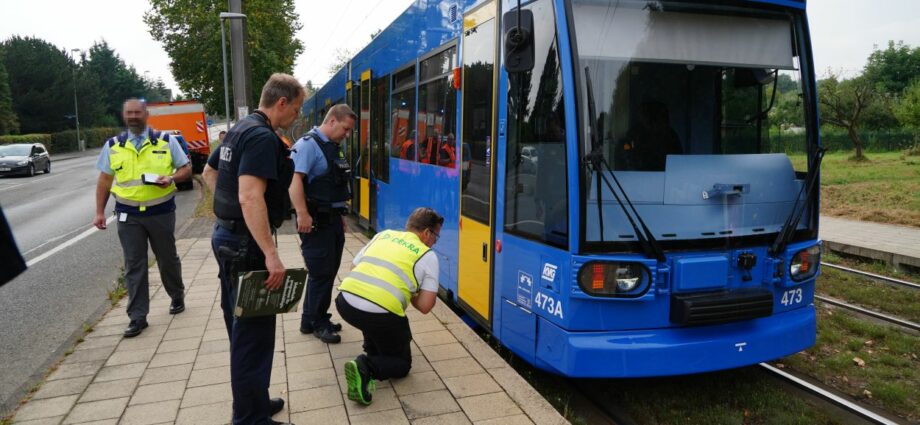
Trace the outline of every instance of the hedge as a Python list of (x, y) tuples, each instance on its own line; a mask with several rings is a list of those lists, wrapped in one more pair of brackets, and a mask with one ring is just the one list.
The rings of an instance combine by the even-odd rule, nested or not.
[[(76, 134), (76, 130), (69, 130), (50, 134), (4, 135), (0, 137), (0, 145), (18, 143), (43, 143), (51, 153), (62, 153), (76, 151), (78, 148)], [(102, 127), (98, 128), (81, 129), (80, 134), (81, 138), (86, 142), (86, 149), (100, 147), (108, 139), (122, 131), (122, 128), (116, 127)]]

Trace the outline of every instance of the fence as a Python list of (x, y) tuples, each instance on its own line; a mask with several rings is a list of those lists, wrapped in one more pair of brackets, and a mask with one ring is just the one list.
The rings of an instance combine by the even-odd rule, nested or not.
[[(863, 143), (863, 149), (867, 152), (882, 152), (899, 151), (909, 149), (920, 143), (920, 130), (906, 129), (901, 129), (870, 131), (864, 131), (858, 132)], [(779, 132), (771, 129), (769, 137), (770, 152), (804, 152), (805, 146), (805, 134), (794, 134), (790, 132)], [(850, 151), (854, 149), (853, 143), (846, 131), (835, 129), (831, 130), (821, 129), (821, 141), (823, 146), (830, 151)]]

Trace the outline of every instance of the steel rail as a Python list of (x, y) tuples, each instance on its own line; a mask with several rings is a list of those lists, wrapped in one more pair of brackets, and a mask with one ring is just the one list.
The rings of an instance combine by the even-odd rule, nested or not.
[(920, 289), (920, 284), (876, 274), (863, 271), (847, 267), (825, 262), (821, 262), (821, 265), (851, 273), (867, 277), (887, 283), (891, 283), (896, 285), (910, 287), (914, 289)]
[(842, 408), (849, 412), (874, 423), (886, 425), (898, 425), (898, 423), (845, 398), (841, 397), (826, 389), (808, 382), (794, 375), (779, 369), (766, 363), (760, 363), (760, 366), (778, 376)]

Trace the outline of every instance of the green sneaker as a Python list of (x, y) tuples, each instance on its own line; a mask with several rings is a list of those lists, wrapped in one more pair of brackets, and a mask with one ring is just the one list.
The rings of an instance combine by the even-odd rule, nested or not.
[(365, 406), (371, 404), (372, 400), (372, 394), (376, 388), (375, 380), (369, 378), (366, 369), (358, 365), (356, 359), (345, 363), (344, 368), (348, 390), (348, 398)]

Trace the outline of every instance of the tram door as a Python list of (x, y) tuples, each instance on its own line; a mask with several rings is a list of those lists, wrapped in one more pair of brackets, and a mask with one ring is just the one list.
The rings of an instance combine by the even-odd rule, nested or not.
[(371, 104), (371, 70), (362, 71), (358, 99), (359, 106), (358, 110), (359, 121), (356, 126), (358, 143), (357, 162), (355, 173), (358, 177), (357, 182), (358, 189), (355, 198), (358, 204), (355, 210), (358, 214), (358, 222), (365, 229), (370, 225), (370, 166), (372, 162), (371, 151), (369, 147)]
[(492, 193), (495, 151), (494, 146), (495, 135), (494, 126), (497, 30), (496, 13), (497, 4), (494, 0), (485, 3), (464, 15), (462, 66), (462, 144), (460, 148), (463, 164), (461, 168), (461, 183), (459, 249), (459, 265), (458, 294), (459, 303), (484, 325), (488, 326), (491, 320), (491, 297), (492, 289), (491, 266), (493, 246), (492, 233)]
[[(343, 140), (344, 145), (343, 148), (346, 159), (353, 168), (351, 185), (352, 197), (346, 201), (352, 214), (358, 214), (360, 192), (359, 175), (357, 171), (357, 141), (360, 132), (357, 123), (351, 134)], [(359, 91), (354, 82), (350, 80), (346, 82), (346, 90), (345, 103), (354, 111), (359, 110), (358, 99), (358, 95)]]

